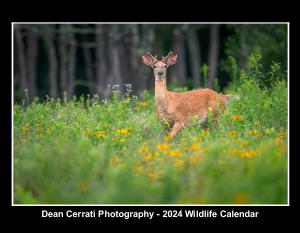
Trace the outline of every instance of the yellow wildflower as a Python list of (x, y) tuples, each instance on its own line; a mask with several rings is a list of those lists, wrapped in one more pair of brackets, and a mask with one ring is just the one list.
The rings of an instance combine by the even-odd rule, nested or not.
[(148, 102), (144, 101), (143, 101), (139, 103), (141, 104), (140, 105), (144, 106), (145, 107), (149, 106), (148, 105)]
[(233, 115), (232, 118), (233, 121), (240, 121), (244, 120), (244, 116), (240, 115)]
[(29, 132), (29, 123), (25, 123), (25, 124), (22, 128), (24, 134), (28, 134)]
[(105, 138), (106, 136), (106, 135), (105, 131), (98, 131), (94, 134), (99, 138)]
[(201, 150), (200, 149), (200, 145), (198, 144), (192, 144), (189, 149), (195, 151)]
[(245, 151), (240, 154), (240, 157), (243, 158), (248, 158), (256, 156), (257, 153), (255, 151), (251, 150), (247, 151)]
[(128, 132), (124, 129), (118, 129), (117, 132), (117, 134), (124, 134)]
[(192, 122), (198, 122), (199, 120), (199, 115), (195, 115), (191, 117)]
[(201, 137), (194, 137), (192, 140), (195, 142), (199, 142), (203, 140)]
[(134, 107), (134, 110), (139, 111), (140, 109), (140, 107)]
[(248, 142), (241, 142), (240, 145), (242, 147), (244, 147), (248, 145), (250, 143)]
[(276, 134), (277, 139), (278, 138), (282, 138), (286, 137), (287, 133), (288, 132), (280, 132)]
[(145, 161), (149, 161), (153, 156), (152, 153), (148, 153), (144, 158)]
[(165, 141), (171, 141), (172, 139), (173, 138), (169, 135), (165, 137)]
[(164, 154), (169, 155), (180, 155), (181, 153), (181, 151), (177, 149), (173, 150), (168, 150), (164, 152)]
[(242, 152), (240, 150), (234, 149), (229, 149), (229, 152), (230, 154), (240, 156)]
[(89, 130), (83, 130), (82, 134), (83, 132), (83, 135), (87, 136), (91, 133), (90, 132)]
[(123, 135), (127, 135), (128, 137), (128, 135), (131, 130), (132, 129), (127, 128), (125, 129), (119, 129), (117, 130), (117, 134)]
[(148, 152), (148, 148), (145, 146), (143, 146), (139, 148), (139, 152), (141, 153)]
[(260, 133), (255, 129), (252, 130), (248, 133), (252, 135), (255, 136), (260, 136)]
[(124, 143), (126, 140), (123, 138), (122, 137), (119, 141), (119, 142)]
[(209, 134), (209, 131), (207, 130), (202, 130), (201, 132), (201, 136), (202, 134), (204, 136)]
[(240, 142), (242, 140), (239, 138), (235, 138), (236, 143), (237, 142)]
[(114, 137), (112, 137), (112, 141), (115, 141), (117, 139)]
[(228, 132), (230, 136), (231, 135), (236, 135), (237, 133), (237, 131), (236, 130), (232, 130)]
[(144, 158), (145, 161), (148, 161), (153, 157), (157, 155), (158, 154), (154, 152), (150, 152), (147, 154), (146, 155)]
[(156, 147), (160, 150), (164, 150), (170, 147), (172, 145), (168, 144), (161, 144)]
[(158, 156), (157, 155), (154, 159), (157, 161), (159, 161), (163, 160), (163, 158)]
[(158, 155), (158, 154), (159, 153), (155, 152), (151, 151), (153, 152), (148, 153), (151, 154), (152, 157), (154, 157)]

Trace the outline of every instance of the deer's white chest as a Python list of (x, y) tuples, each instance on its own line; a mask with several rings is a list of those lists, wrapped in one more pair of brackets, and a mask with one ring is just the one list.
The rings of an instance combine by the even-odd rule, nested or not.
[(165, 119), (170, 121), (174, 121), (174, 117), (170, 110), (171, 109), (168, 109), (166, 102), (164, 98), (156, 98), (156, 104), (158, 115), (158, 117), (160, 121), (165, 120)]

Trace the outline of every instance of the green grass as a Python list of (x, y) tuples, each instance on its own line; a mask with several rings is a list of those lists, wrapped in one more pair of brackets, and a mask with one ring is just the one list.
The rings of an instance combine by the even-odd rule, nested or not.
[(287, 90), (285, 81), (274, 81), (272, 88), (266, 89), (246, 73), (242, 73), (239, 88), (235, 91), (241, 95), (240, 101), (233, 101), (219, 119), (217, 124), (210, 123), (208, 130), (203, 130), (197, 125), (184, 128), (172, 142), (167, 141), (165, 131), (156, 118), (154, 98), (149, 92), (145, 92), (142, 99), (129, 95), (122, 97), (115, 91), (113, 97), (100, 102), (97, 96), (92, 98), (67, 101), (49, 99), (44, 102), (35, 101), (25, 108), (15, 104), (14, 111), (14, 204), (77, 204), (116, 204), (120, 203), (135, 204), (281, 204), (287, 203)]

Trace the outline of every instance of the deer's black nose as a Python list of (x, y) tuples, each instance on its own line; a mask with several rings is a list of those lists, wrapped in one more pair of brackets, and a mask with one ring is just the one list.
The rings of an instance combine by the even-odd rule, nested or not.
[(163, 74), (163, 71), (159, 71), (158, 74), (161, 75)]

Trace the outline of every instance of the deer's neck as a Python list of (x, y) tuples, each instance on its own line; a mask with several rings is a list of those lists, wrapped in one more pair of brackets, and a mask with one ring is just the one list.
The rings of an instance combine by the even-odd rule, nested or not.
[(166, 102), (166, 95), (168, 91), (167, 88), (166, 81), (166, 77), (162, 78), (164, 79), (159, 80), (155, 80), (155, 98), (157, 106), (161, 108), (162, 106), (164, 109)]

